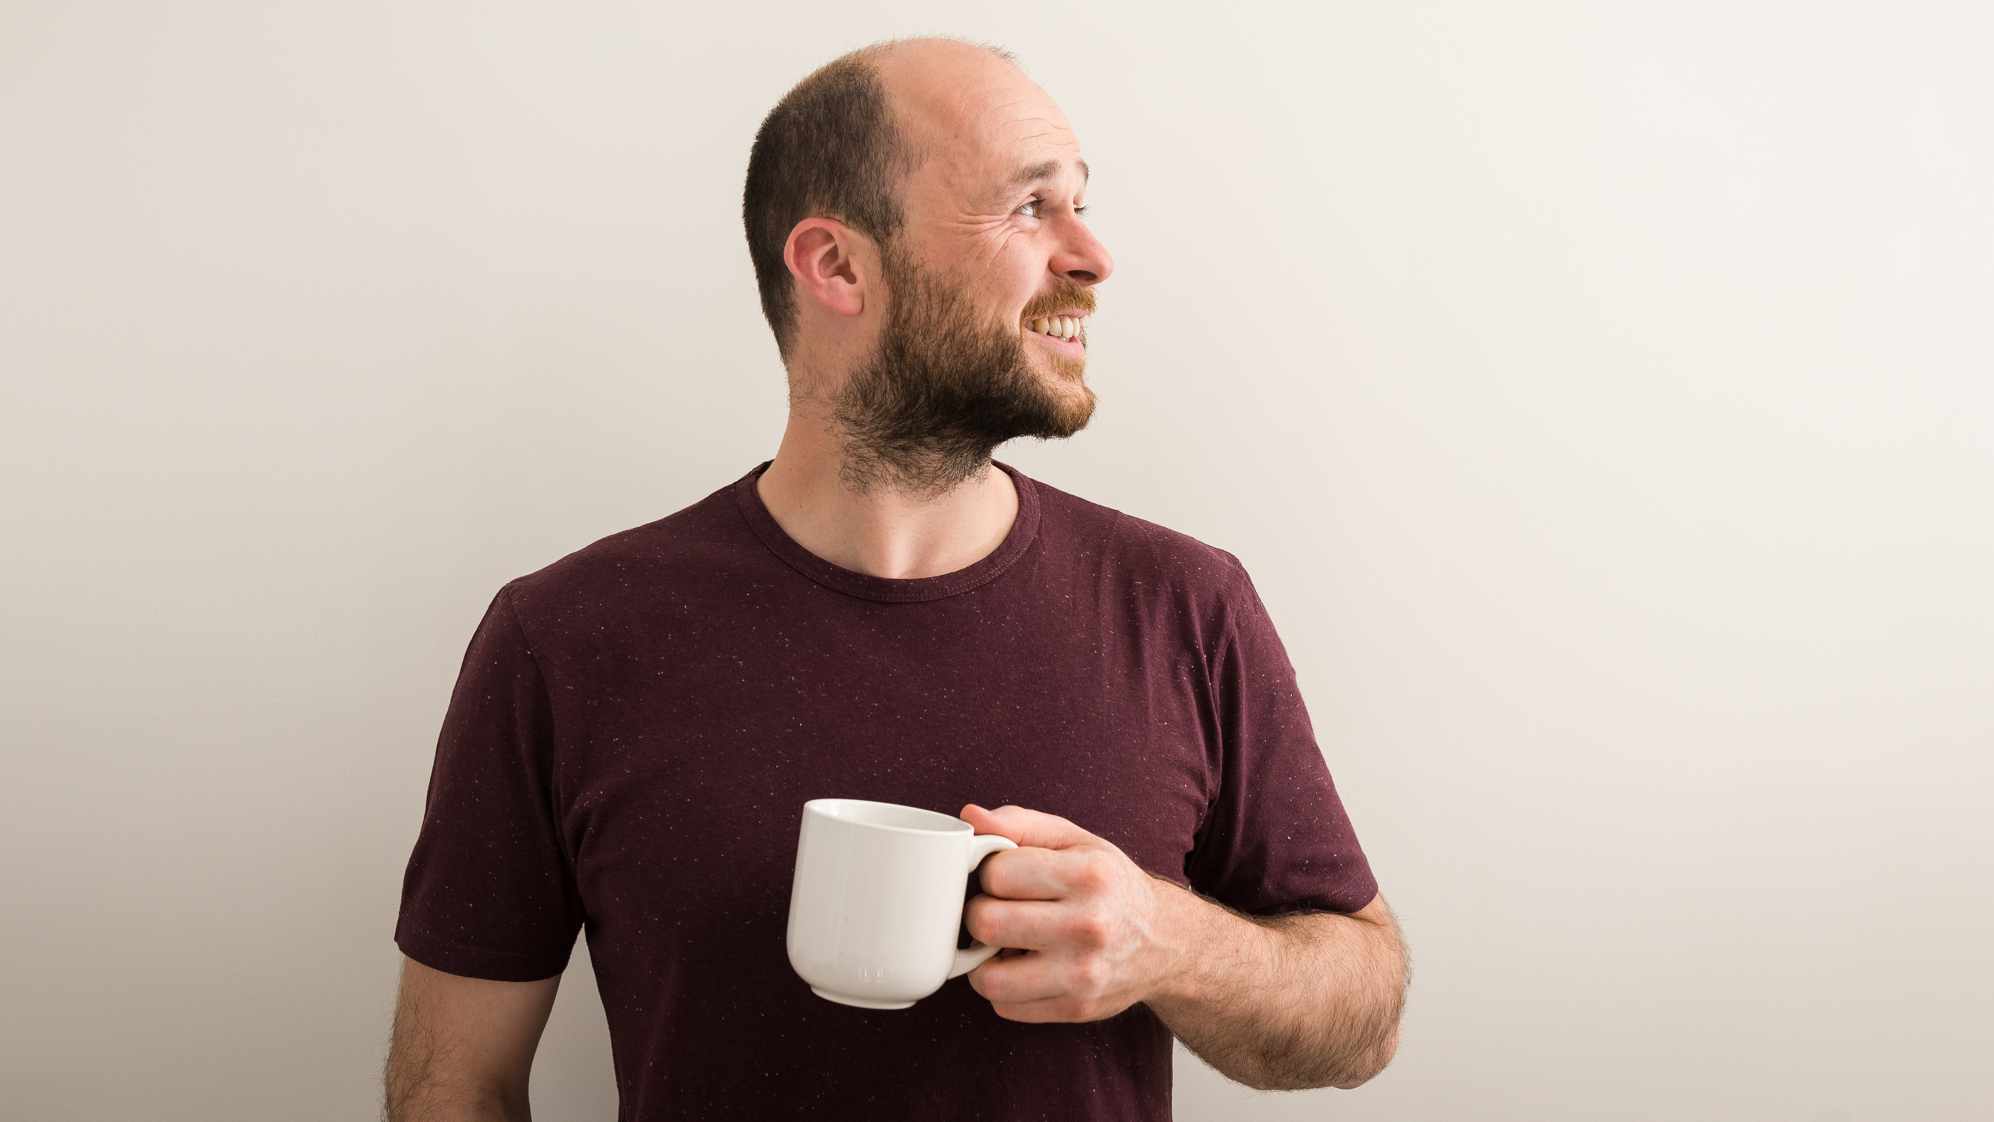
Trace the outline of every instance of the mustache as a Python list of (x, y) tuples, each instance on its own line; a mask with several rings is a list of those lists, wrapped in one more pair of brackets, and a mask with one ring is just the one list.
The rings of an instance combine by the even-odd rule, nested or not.
[(1082, 289), (1050, 298), (1043, 302), (1035, 309), (1029, 309), (1023, 314), (1026, 320), (1053, 315), (1061, 309), (1076, 308), (1084, 315), (1092, 315), (1095, 310), (1095, 302), (1091, 294), (1086, 290)]

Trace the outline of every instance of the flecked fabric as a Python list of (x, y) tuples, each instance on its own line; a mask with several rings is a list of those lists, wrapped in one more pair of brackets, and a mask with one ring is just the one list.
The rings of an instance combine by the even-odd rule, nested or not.
[(767, 460), (682, 511), (598, 541), (499, 588), (470, 640), (443, 723), (393, 937), (410, 958), (452, 974), (525, 982), (561, 973), (584, 929), (610, 1035), (622, 1119), (1170, 1119), (1172, 1038), (1145, 1003), (1091, 1024), (1006, 1021), (960, 976), (906, 1010), (862, 1010), (816, 997), (787, 963), (787, 912), (803, 803), (815, 797), (863, 797), (956, 814), (964, 803), (1025, 806), (1063, 816), (1115, 844), (1144, 868), (1253, 915), (1305, 909), (1356, 912), (1378, 889), (1318, 746), (1288, 656), (1251, 579), (1234, 554), (1038, 482), (997, 460), (1016, 485), (1020, 510), (1000, 547), (962, 570), (913, 580), (872, 577), (821, 560), (784, 534), (754, 489)]

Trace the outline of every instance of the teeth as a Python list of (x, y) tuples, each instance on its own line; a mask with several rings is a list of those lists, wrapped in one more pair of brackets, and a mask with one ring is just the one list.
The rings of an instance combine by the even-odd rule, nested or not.
[(1056, 316), (1047, 318), (1038, 318), (1030, 321), (1030, 330), (1060, 338), (1069, 340), (1082, 336), (1086, 317)]

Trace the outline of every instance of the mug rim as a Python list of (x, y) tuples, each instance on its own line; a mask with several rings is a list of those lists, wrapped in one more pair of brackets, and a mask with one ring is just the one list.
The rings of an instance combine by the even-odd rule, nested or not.
[[(863, 828), (883, 830), (920, 836), (945, 837), (967, 834), (974, 835), (974, 826), (959, 817), (921, 807), (878, 800), (842, 797), (821, 797), (807, 800), (803, 808), (805, 814), (815, 813), (820, 819)], [(925, 828), (902, 826), (885, 823), (842, 818), (827, 809), (834, 804), (881, 807), (903, 812), (914, 811), (948, 823), (947, 827)]]

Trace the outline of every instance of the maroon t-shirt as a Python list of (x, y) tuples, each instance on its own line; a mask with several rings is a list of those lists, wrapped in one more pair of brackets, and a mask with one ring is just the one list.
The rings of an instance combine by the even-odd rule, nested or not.
[(443, 723), (393, 938), (410, 958), (451, 974), (525, 982), (562, 973), (584, 928), (610, 1034), (622, 1122), (731, 1118), (1170, 1119), (1172, 1037), (1145, 1003), (1090, 1024), (1006, 1021), (960, 976), (906, 1010), (865, 1010), (816, 997), (786, 960), (787, 911), (803, 803), (822, 796), (889, 801), (954, 814), (965, 804), (1018, 805), (1060, 815), (1116, 845), (1141, 867), (1250, 914), (1359, 910), (1378, 889), (1313, 734), (1291, 663), (1249, 576), (1233, 553), (1043, 484), (998, 461), (1016, 485), (1020, 509), (1003, 544), (978, 562), (944, 575), (898, 580), (852, 572), (812, 555), (779, 528), (754, 486), (767, 461), (677, 513), (598, 541), (499, 588), (471, 639)]

